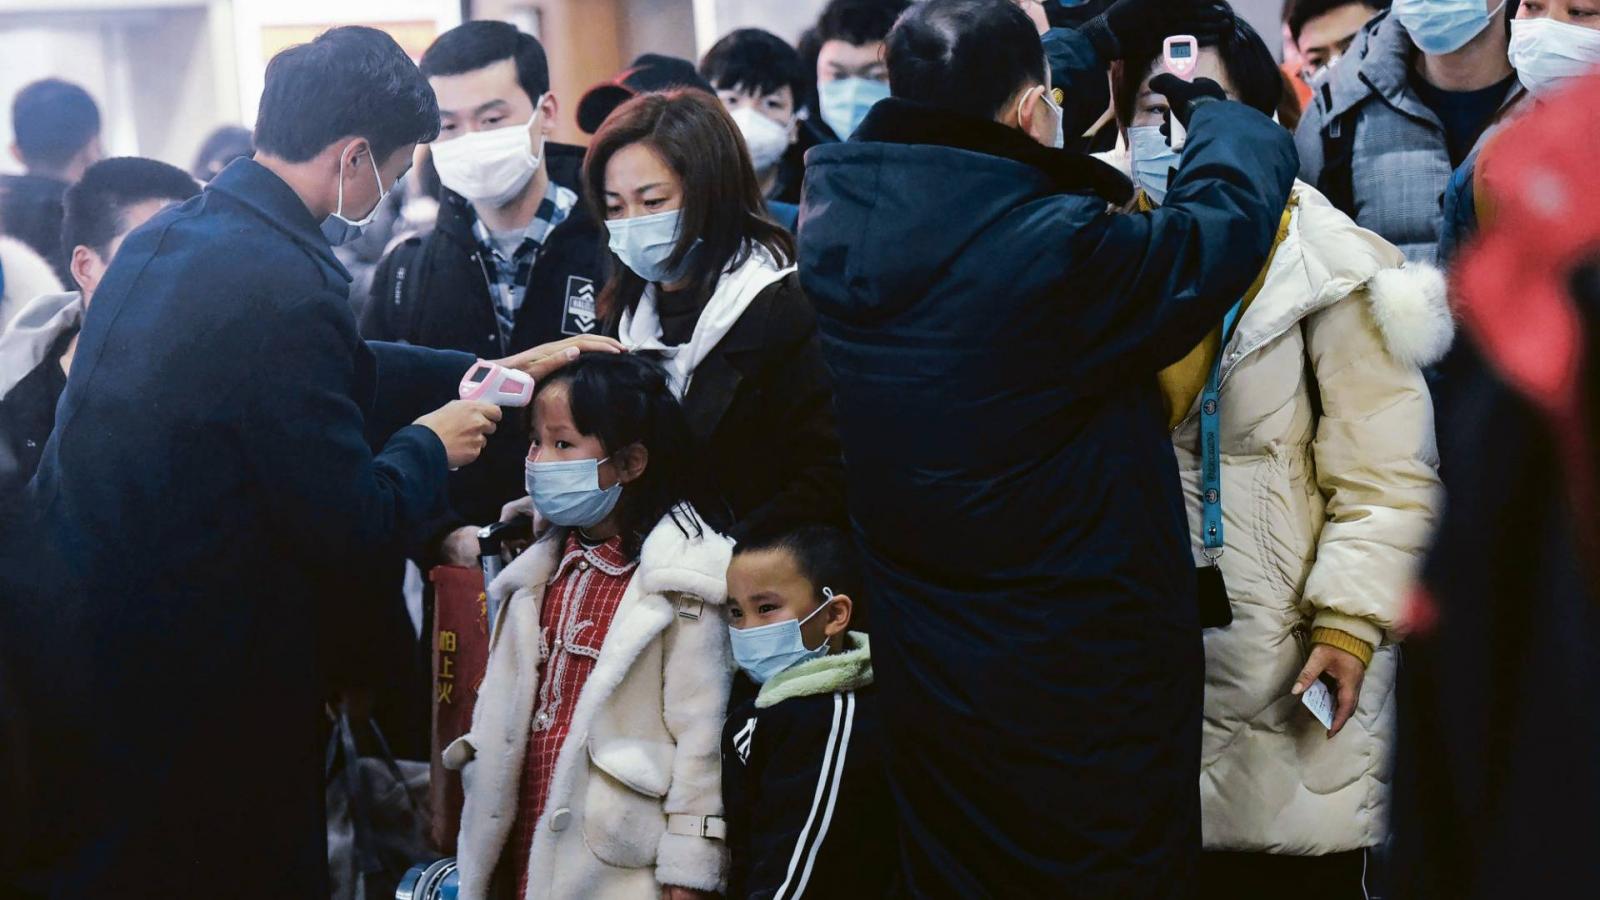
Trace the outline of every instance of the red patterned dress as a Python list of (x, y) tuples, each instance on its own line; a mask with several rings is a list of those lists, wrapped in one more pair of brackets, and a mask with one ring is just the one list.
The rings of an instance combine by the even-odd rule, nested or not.
[(528, 864), (535, 830), (541, 816), (561, 750), (569, 734), (574, 708), (599, 656), (600, 651), (637, 564), (623, 554), (620, 536), (597, 546), (584, 543), (574, 529), (566, 539), (558, 566), (545, 591), (540, 614), (541, 665), (535, 705), (518, 797), (518, 812), (510, 847), (518, 885), (516, 897), (525, 897), (529, 877)]

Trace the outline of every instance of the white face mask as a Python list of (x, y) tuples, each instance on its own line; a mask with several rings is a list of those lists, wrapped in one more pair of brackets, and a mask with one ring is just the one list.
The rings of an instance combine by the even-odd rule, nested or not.
[(367, 154), (378, 186), (379, 196), (369, 213), (359, 221), (350, 219), (345, 215), (343, 186), (345, 170), (345, 163), (342, 156), (339, 175), (336, 211), (330, 214), (321, 224), (321, 231), (332, 247), (349, 243), (359, 238), (365, 227), (369, 226), (374, 220), (380, 207), (390, 192), (384, 188), (381, 174), (369, 146)]
[(789, 129), (747, 105), (731, 113), (731, 117), (738, 127), (746, 142), (754, 169), (758, 175), (776, 165), (790, 146)]
[(524, 127), (508, 127), (464, 134), (446, 141), (435, 141), (431, 146), (432, 157), (442, 185), (474, 203), (495, 207), (503, 206), (515, 198), (531, 180), (542, 162), (542, 146), (539, 155), (532, 152), (534, 122), (540, 121), (545, 94), (536, 102), (534, 113)]
[(1135, 181), (1156, 204), (1161, 204), (1165, 198), (1172, 169), (1179, 165), (1181, 155), (1170, 147), (1159, 126), (1141, 126), (1128, 128), (1129, 149), (1132, 174)]
[(1523, 85), (1536, 96), (1544, 95), (1560, 88), (1572, 79), (1590, 71), (1600, 64), (1600, 31), (1546, 18), (1513, 20), (1509, 52), (1509, 59)]

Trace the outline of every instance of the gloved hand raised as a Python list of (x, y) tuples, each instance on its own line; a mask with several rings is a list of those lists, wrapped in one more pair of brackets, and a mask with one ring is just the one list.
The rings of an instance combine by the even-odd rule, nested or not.
[[(1198, 78), (1190, 83), (1170, 73), (1164, 72), (1151, 80), (1150, 85), (1151, 90), (1162, 95), (1167, 99), (1170, 112), (1184, 128), (1188, 128), (1195, 110), (1206, 103), (1226, 100), (1227, 96), (1223, 88), (1216, 81), (1206, 78)], [(1169, 134), (1168, 126), (1163, 125), (1162, 134)]]
[(1111, 58), (1122, 58), (1134, 48), (1158, 45), (1167, 37), (1173, 35), (1193, 35), (1203, 45), (1214, 44), (1216, 39), (1234, 25), (1234, 15), (1229, 7), (1219, 0), (1116, 0), (1100, 18), (1116, 45), (1110, 54)]

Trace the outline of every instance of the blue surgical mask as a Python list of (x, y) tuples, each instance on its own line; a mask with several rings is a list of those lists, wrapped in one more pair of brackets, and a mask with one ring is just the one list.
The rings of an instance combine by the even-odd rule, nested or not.
[(823, 120), (841, 140), (848, 140), (860, 125), (870, 110), (877, 102), (890, 96), (890, 88), (885, 82), (858, 77), (850, 77), (820, 84), (818, 88), (820, 113)]
[(824, 587), (824, 603), (803, 619), (792, 619), (763, 626), (740, 629), (728, 626), (735, 661), (753, 682), (763, 684), (781, 672), (803, 662), (825, 656), (828, 651), (827, 641), (815, 649), (805, 648), (801, 632), (801, 626), (832, 605), (833, 592)]
[(670, 265), (670, 259), (677, 244), (682, 209), (662, 213), (607, 221), (610, 248), (628, 268), (646, 281), (668, 285), (681, 281), (688, 266), (687, 256), (682, 265), (675, 268)]
[(321, 231), (332, 246), (339, 246), (356, 240), (365, 228), (371, 224), (389, 191), (384, 188), (381, 174), (376, 165), (375, 159), (369, 148), (368, 155), (379, 190), (379, 196), (372, 209), (363, 219), (355, 222), (344, 215), (343, 198), (344, 160), (341, 156), (338, 191), (337, 209), (321, 223)]
[(563, 461), (545, 461), (528, 460), (525, 465), (525, 484), (534, 506), (542, 518), (558, 526), (583, 528), (592, 527), (607, 518), (616, 507), (624, 487), (620, 482), (607, 489), (600, 489), (598, 467), (607, 459), (586, 459)]
[(1430, 55), (1445, 55), (1459, 50), (1483, 32), (1505, 7), (1504, 0), (1492, 11), (1486, 11), (1484, 0), (1394, 0), (1393, 15), (1401, 22), (1417, 48)]
[(1181, 155), (1170, 147), (1159, 126), (1140, 126), (1128, 128), (1129, 147), (1132, 175), (1138, 186), (1158, 205), (1164, 202), (1172, 170), (1179, 165)]

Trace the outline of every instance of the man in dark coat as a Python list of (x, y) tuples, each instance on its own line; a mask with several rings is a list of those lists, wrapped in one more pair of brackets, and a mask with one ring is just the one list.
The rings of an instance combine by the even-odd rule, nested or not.
[[(24, 678), (60, 693), (31, 735), (42, 782), (60, 790), (35, 791), (39, 842), (18, 889), (69, 899), (117, 895), (311, 898), (326, 893), (319, 699), (326, 696), (327, 651), (352, 644), (372, 611), (352, 602), (368, 561), (442, 504), (446, 471), (473, 461), (500, 415), (493, 406), (455, 401), (403, 428), (419, 413), (450, 400), (474, 355), (363, 343), (348, 305), (349, 277), (331, 251), (404, 173), (416, 142), (433, 138), (439, 119), (432, 92), (396, 42), (376, 29), (341, 28), (277, 55), (268, 67), (257, 129), (258, 161), (235, 161), (197, 198), (160, 214), (128, 237), (97, 291), (33, 489), (53, 580), (28, 603), (34, 630)], [(71, 689), (44, 685), (52, 666), (80, 679)], [(393, 432), (374, 456), (367, 430)], [(543, 374), (532, 359), (548, 349), (506, 362)]]
[[(1062, 134), (1039, 36), (1009, 0), (927, 0), (902, 17), (886, 46), (893, 97), (877, 105), (852, 140), (810, 153), (801, 232), (801, 276), (816, 309), (834, 382), (852, 520), (866, 556), (874, 603), (874, 639), (891, 781), (901, 818), (901, 868), (907, 891), (914, 897), (1167, 897), (1187, 894), (1200, 849), (1198, 788), (1203, 657), (1184, 503), (1154, 375), (1187, 353), (1247, 289), (1268, 254), (1297, 164), (1289, 134), (1203, 78), (1190, 85), (1168, 75), (1154, 83), (1191, 130), (1165, 206), (1150, 214), (1111, 215), (1106, 201), (1127, 199), (1127, 181), (1085, 157), (1051, 150)], [(1122, 45), (1219, 24), (1208, 3), (1124, 0), (1076, 33), (1052, 34), (1093, 64), (1072, 77), (1098, 82)]]
[(1468, 340), (1453, 353), (1450, 432), (1440, 437), (1450, 447), (1449, 500), (1406, 624), (1405, 663), (1400, 672), (1394, 821), (1397, 880), (1393, 896), (1412, 898), (1556, 897), (1573, 895), (1600, 876), (1600, 817), (1599, 720), (1592, 700), (1600, 663), (1600, 393), (1600, 221), (1584, 208), (1600, 184), (1589, 150), (1600, 137), (1600, 76), (1590, 76), (1532, 109), (1483, 150), (1485, 229), (1457, 264), (1452, 301)]

